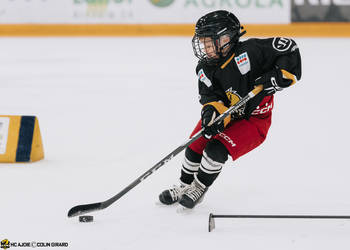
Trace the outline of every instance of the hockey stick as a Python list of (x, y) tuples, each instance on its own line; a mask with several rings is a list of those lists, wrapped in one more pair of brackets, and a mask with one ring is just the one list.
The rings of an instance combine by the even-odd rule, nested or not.
[[(107, 200), (102, 202), (80, 205), (74, 207), (70, 209), (68, 213), (68, 217), (72, 217), (92, 212), (104, 209), (108, 207), (140, 183), (145, 179), (152, 174), (175, 156), (200, 137), (203, 130), (202, 128), (201, 130), (166, 156), (151, 168), (148, 170), (129, 185), (120, 192), (111, 198)], [(230, 107), (230, 108), (215, 119), (214, 123), (221, 121), (229, 115), (238, 110), (242, 106), (255, 96), (262, 91), (263, 87), (262, 85), (257, 86), (251, 91), (247, 95), (234, 105)]]
[(209, 214), (209, 218), (208, 231), (211, 232), (215, 227), (215, 222), (214, 218), (239, 218), (258, 219), (344, 219), (350, 219), (350, 216), (336, 215), (215, 215), (211, 213)]

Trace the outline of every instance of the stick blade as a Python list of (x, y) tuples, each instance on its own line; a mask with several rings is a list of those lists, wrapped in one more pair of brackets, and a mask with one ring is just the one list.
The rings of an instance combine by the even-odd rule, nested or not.
[(96, 211), (103, 209), (101, 201), (97, 203), (87, 204), (83, 205), (79, 205), (74, 207), (70, 209), (68, 213), (68, 217), (74, 217), (76, 216), (85, 214)]
[(211, 213), (209, 215), (208, 232), (209, 231), (210, 233), (213, 229), (214, 231), (215, 225), (214, 215)]

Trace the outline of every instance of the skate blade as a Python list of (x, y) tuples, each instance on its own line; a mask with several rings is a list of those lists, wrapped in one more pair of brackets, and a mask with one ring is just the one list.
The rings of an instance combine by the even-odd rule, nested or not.
[(181, 205), (176, 209), (176, 212), (179, 214), (185, 215), (189, 215), (193, 213), (194, 211), (195, 210), (191, 209), (185, 207)]
[(174, 207), (178, 206), (179, 203), (177, 202), (173, 204), (168, 205), (166, 204), (161, 203), (160, 201), (156, 201), (155, 204), (156, 205), (160, 207)]

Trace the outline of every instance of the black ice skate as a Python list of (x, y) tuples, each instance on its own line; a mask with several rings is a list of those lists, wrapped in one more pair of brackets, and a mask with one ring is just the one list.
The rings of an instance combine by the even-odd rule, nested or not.
[(204, 195), (208, 189), (205, 185), (201, 183), (197, 180), (195, 179), (192, 183), (188, 189), (186, 189), (181, 198), (179, 201), (180, 204), (185, 207), (188, 208), (192, 209), (192, 208), (203, 200), (204, 196)]
[(174, 187), (166, 190), (162, 192), (159, 196), (159, 198), (160, 202), (166, 205), (170, 205), (175, 203), (179, 201), (183, 194), (190, 186), (190, 185), (182, 183), (178, 186), (174, 185)]

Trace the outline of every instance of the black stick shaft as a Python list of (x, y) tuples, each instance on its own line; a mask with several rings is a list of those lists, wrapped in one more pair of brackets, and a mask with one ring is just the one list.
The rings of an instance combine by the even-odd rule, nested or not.
[[(203, 128), (191, 138), (177, 148), (165, 157), (152, 167), (130, 184), (117, 194), (106, 201), (95, 203), (80, 205), (74, 207), (70, 209), (68, 213), (68, 217), (71, 217), (107, 208), (108, 207), (123, 196), (132, 189), (157, 170), (192, 143), (200, 137), (203, 130)], [(214, 123), (221, 121), (226, 117), (249, 101), (252, 98), (262, 91), (263, 87), (262, 85), (257, 86), (238, 102), (227, 110), (214, 120)]]
[[(179, 153), (196, 140), (200, 137), (203, 129), (198, 132), (191, 138), (177, 148), (172, 152), (166, 156), (150, 169), (125, 188), (120, 192), (111, 198), (101, 203), (101, 208), (105, 208), (109, 206), (120, 198), (125, 194), (136, 186), (153, 173)], [(242, 106), (246, 103), (252, 98), (262, 91), (263, 87), (264, 86), (260, 85), (251, 90), (247, 95), (234, 105), (227, 110), (214, 120), (214, 123), (221, 121), (233, 112)]]
[(270, 219), (268, 218), (277, 219), (350, 219), (350, 216), (334, 215), (217, 215), (213, 214), (212, 217), (215, 218), (265, 218)]
[(185, 143), (180, 146), (166, 156), (151, 168), (143, 174), (121, 191), (117, 194), (111, 198), (103, 202), (102, 203), (102, 208), (105, 208), (109, 206), (120, 198), (144, 180), (149, 176), (152, 174), (175, 156), (185, 149), (186, 147), (196, 140), (201, 136), (201, 131), (200, 131), (192, 137)]

